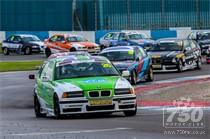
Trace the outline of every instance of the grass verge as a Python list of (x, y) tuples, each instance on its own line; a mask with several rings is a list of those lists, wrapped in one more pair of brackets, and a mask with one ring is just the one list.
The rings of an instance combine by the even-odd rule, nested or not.
[(16, 71), (24, 71), (33, 70), (37, 69), (37, 66), (39, 66), (44, 62), (42, 61), (16, 61), (14, 62), (0, 62), (0, 72)]

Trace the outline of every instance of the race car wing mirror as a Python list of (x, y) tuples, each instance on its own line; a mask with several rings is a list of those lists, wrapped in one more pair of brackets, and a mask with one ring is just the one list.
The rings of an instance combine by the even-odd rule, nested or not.
[(30, 74), (32, 75), (29, 75), (29, 79), (35, 79), (35, 75), (34, 74)]
[(126, 70), (127, 71), (122, 71), (122, 76), (125, 77), (129, 77), (130, 76), (130, 72)]

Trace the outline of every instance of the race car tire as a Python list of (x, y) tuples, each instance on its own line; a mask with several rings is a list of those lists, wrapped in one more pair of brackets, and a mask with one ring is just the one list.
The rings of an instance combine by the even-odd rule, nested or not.
[(47, 58), (51, 55), (51, 50), (48, 48), (45, 49), (45, 54)]
[(41, 107), (38, 99), (36, 95), (34, 97), (34, 108), (35, 114), (37, 118), (40, 117), (46, 117), (46, 113), (41, 113)]
[(124, 111), (124, 115), (128, 117), (129, 116), (130, 117), (131, 116), (135, 116), (137, 113), (137, 104), (135, 107), (135, 110), (129, 111)]
[(146, 79), (147, 82), (150, 82), (154, 80), (154, 76), (152, 67), (151, 66), (147, 74)]
[(5, 55), (9, 55), (9, 49), (7, 48), (3, 48), (3, 54)]
[(54, 97), (54, 114), (56, 119), (60, 119), (61, 118), (60, 109), (58, 96), (55, 94)]
[(131, 74), (130, 78), (132, 78), (130, 80), (132, 85), (136, 85), (137, 81), (137, 75), (135, 71), (132, 71)]
[(25, 46), (24, 53), (26, 55), (30, 55), (32, 52), (31, 48), (28, 46), (26, 48)]
[(197, 70), (201, 69), (202, 61), (200, 57), (199, 57), (197, 61), (196, 62), (196, 68), (194, 69), (199, 69)]
[(178, 72), (182, 72), (183, 70), (183, 64), (181, 60), (179, 60), (177, 66)]
[(70, 52), (75, 52), (76, 50), (76, 48), (72, 47), (71, 49), (70, 47)]

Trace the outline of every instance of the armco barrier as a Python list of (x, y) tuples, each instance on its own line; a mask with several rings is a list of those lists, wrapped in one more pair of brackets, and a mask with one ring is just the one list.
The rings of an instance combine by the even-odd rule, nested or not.
[(5, 41), (5, 32), (4, 31), (0, 31), (0, 44), (4, 39)]
[(48, 31), (6, 31), (6, 38), (13, 34), (32, 34), (37, 36), (42, 40), (43, 40), (49, 37), (49, 35)]

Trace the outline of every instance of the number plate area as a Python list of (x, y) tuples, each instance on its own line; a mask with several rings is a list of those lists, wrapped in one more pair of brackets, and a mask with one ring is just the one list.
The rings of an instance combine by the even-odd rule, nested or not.
[(108, 99), (92, 99), (94, 100), (89, 100), (89, 105), (92, 106), (99, 106), (108, 105), (112, 105), (113, 104), (112, 100)]

